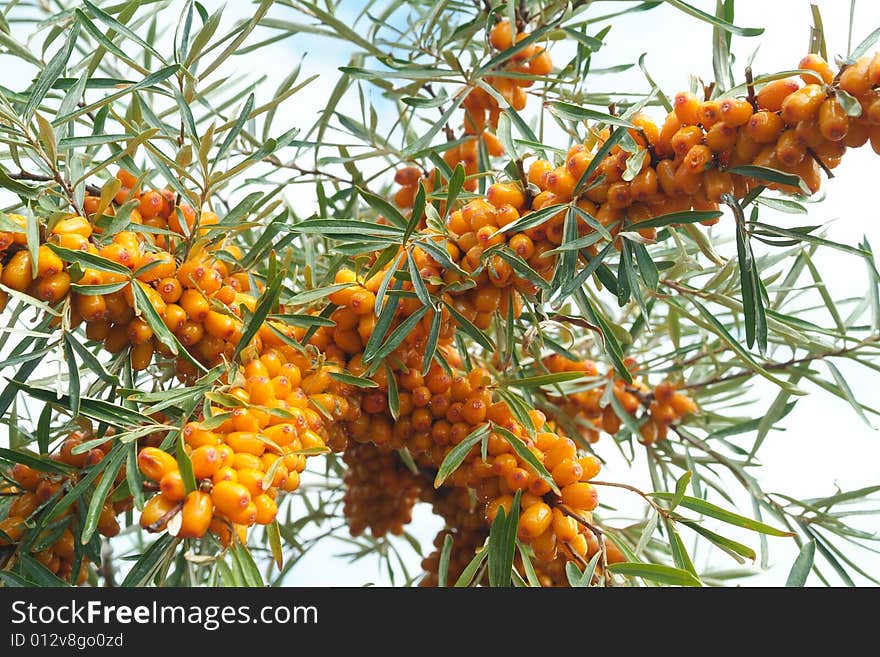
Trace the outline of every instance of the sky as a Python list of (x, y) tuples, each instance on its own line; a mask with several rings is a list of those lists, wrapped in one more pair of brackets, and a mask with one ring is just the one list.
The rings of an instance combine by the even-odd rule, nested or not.
[[(880, 460), (878, 433), (858, 418), (846, 402), (819, 391), (797, 406), (765, 443), (761, 452), (760, 480), (765, 490), (814, 497), (877, 483), (876, 465)], [(606, 44), (594, 57), (594, 68), (635, 61), (647, 51), (646, 65), (661, 89), (669, 95), (688, 86), (689, 74), (712, 79), (711, 27), (686, 16), (672, 7), (664, 6), (652, 11), (614, 19)], [(259, 54), (237, 56), (224, 70), (250, 75), (263, 74), (268, 78), (265, 89), (272, 89), (301, 61), (300, 80), (315, 73), (321, 76), (296, 97), (296, 109), (289, 117), (289, 125), (277, 121), (277, 129), (310, 125), (330, 94), (338, 76), (338, 67), (348, 63), (348, 52), (341, 41), (323, 41), (308, 35), (297, 35), (273, 44)], [(826, 182), (827, 199), (812, 206), (809, 217), (797, 220), (803, 223), (828, 223), (828, 239), (855, 245), (865, 236), (877, 250), (880, 246), (880, 209), (870, 201), (870, 192), (876, 184), (877, 159), (868, 146), (858, 151), (849, 151), (834, 180)], [(741, 63), (757, 49), (752, 68), (758, 73), (794, 68), (807, 49), (812, 15), (807, 0), (768, 2), (761, 0), (737, 0), (736, 25), (766, 28), (762, 36), (749, 39), (733, 37), (733, 50)], [(388, 576), (371, 558), (351, 564), (332, 555), (350, 550), (345, 543), (326, 542), (303, 559), (285, 581), (286, 585), (316, 585), (389, 584)], [(825, 250), (817, 261), (833, 298), (863, 293), (865, 279), (864, 264), (851, 256)], [(816, 3), (821, 10), (829, 53), (846, 54), (850, 5), (839, 0), (821, 0)], [(789, 540), (772, 541), (770, 568), (747, 581), (749, 585), (782, 585), (797, 551)], [(880, 402), (875, 372), (838, 361), (849, 384), (863, 402), (874, 406)], [(857, 1), (853, 46), (880, 25), (880, 2)], [(596, 87), (601, 90), (648, 89), (636, 66), (629, 71), (597, 78)], [(611, 457), (603, 477), (649, 487), (641, 462), (631, 471), (607, 449), (604, 454)], [(423, 505), (408, 529), (428, 550), (440, 523)], [(641, 507), (629, 493), (603, 489), (601, 499), (619, 510), (621, 516), (638, 514)], [(395, 541), (410, 570), (417, 570), (419, 558), (403, 540)], [(757, 385), (751, 395), (765, 407), (776, 391), (769, 385)], [(26, 87), (28, 74), (14, 69), (4, 85), (17, 89)], [(227, 18), (249, 14), (246, 3), (228, 3)], [(287, 197), (304, 210), (310, 202), (293, 187)], [(356, 98), (348, 98), (341, 106), (342, 111), (357, 114)], [(710, 562), (713, 567), (726, 568), (737, 564), (723, 556)], [(711, 0), (693, 0), (694, 5), (710, 13), (716, 4)], [(620, 3), (600, 2), (598, 12), (614, 11)], [(756, 546), (752, 536), (733, 533), (734, 537)], [(564, 44), (555, 44), (558, 62), (563, 60)], [(278, 6), (270, 15), (284, 19), (284, 10)], [(872, 559), (873, 572), (880, 572), (880, 559)], [(220, 3), (206, 1), (202, 3), (211, 11)], [(358, 2), (345, 2), (346, 8), (355, 9)]]

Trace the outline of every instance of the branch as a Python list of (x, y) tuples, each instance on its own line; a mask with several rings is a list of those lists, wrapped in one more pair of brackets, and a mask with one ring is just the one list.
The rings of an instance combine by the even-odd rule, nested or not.
[[(842, 356), (860, 349), (880, 342), (880, 336), (872, 336), (853, 345), (832, 351), (812, 354), (804, 357), (781, 362), (774, 362), (766, 361), (760, 365), (765, 369), (773, 371), (786, 370), (790, 367), (828, 358)], [(677, 388), (683, 390), (694, 389), (738, 379), (749, 377), (755, 374), (753, 370), (743, 370), (735, 373), (704, 380), (700, 382), (682, 385)]]
[[(37, 182), (59, 182), (56, 177), (47, 175), (30, 173), (30, 172), (21, 171), (18, 173), (9, 173), (8, 178), (15, 180)], [(87, 184), (85, 187), (86, 191), (89, 195), (100, 196), (101, 190), (97, 185)], [(62, 186), (67, 190), (66, 182), (61, 182)]]

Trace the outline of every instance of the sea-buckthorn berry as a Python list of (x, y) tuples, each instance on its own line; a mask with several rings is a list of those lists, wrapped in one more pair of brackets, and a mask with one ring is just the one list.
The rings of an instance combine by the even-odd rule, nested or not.
[(737, 127), (729, 123), (723, 122), (718, 122), (708, 131), (704, 137), (704, 144), (715, 153), (720, 153), (733, 149), (735, 145), (738, 134)]
[(152, 360), (155, 349), (152, 341), (145, 342), (133, 345), (130, 354), (130, 360), (133, 371), (142, 371), (148, 368)]
[(800, 61), (798, 67), (800, 69), (810, 70), (816, 73), (820, 79), (817, 80), (815, 75), (803, 73), (801, 75), (802, 80), (807, 84), (811, 84), (819, 82), (826, 84), (831, 84), (834, 78), (834, 74), (830, 66), (821, 55), (812, 53), (803, 57)]
[(784, 127), (783, 121), (777, 114), (772, 111), (759, 111), (752, 116), (744, 129), (744, 134), (758, 144), (763, 144), (774, 142), (781, 133)]
[(66, 297), (70, 289), (71, 280), (69, 274), (63, 270), (43, 278), (38, 279), (37, 283), (36, 296), (40, 299), (48, 303), (54, 303)]
[(64, 269), (64, 262), (50, 247), (45, 244), (41, 244), (38, 249), (37, 268), (37, 276), (41, 278), (48, 277), (60, 272)]
[(539, 76), (546, 76), (552, 74), (553, 66), (551, 55), (545, 50), (543, 49), (529, 61), (528, 65), (529, 71), (532, 75)]
[(12, 289), (23, 292), (32, 284), (33, 277), (30, 253), (26, 249), (15, 253), (9, 261), (3, 268), (0, 274), (0, 282)]
[(748, 122), (754, 111), (750, 102), (744, 99), (728, 98), (720, 101), (719, 106), (719, 111), (722, 122), (735, 127), (741, 126)]
[(541, 189), (545, 189), (546, 185), (545, 179), (546, 175), (552, 171), (554, 167), (549, 161), (541, 159), (536, 159), (530, 166), (528, 172), (528, 182), (536, 186)]
[(146, 477), (155, 481), (160, 481), (164, 475), (173, 470), (178, 470), (178, 465), (176, 459), (170, 454), (156, 447), (145, 447), (138, 452), (137, 460), (139, 469)]
[(489, 41), (493, 48), (497, 50), (506, 50), (512, 46), (514, 41), (514, 29), (510, 22), (506, 20), (502, 20), (495, 24), (490, 31), (489, 37)]
[(136, 270), (138, 280), (147, 283), (153, 282), (168, 277), (173, 276), (177, 268), (177, 265), (173, 255), (164, 251), (153, 252), (147, 250), (138, 260)]
[(561, 490), (563, 503), (573, 509), (577, 509), (591, 511), (598, 505), (598, 495), (595, 487), (587, 482), (577, 482), (564, 487)]
[(846, 137), (850, 124), (850, 118), (846, 113), (839, 103), (836, 98), (828, 98), (821, 105), (819, 109), (818, 122), (820, 131), (825, 138), (830, 141), (841, 141)]
[(193, 491), (187, 495), (181, 513), (181, 524), (177, 534), (177, 538), (199, 538), (205, 534), (211, 522), (213, 514), (213, 506), (211, 494), (200, 491)]
[(246, 487), (253, 498), (265, 492), (268, 487), (264, 482), (265, 473), (261, 469), (253, 468), (242, 468), (237, 470), (238, 483)]
[(500, 208), (505, 205), (510, 205), (518, 209), (522, 208), (525, 202), (525, 197), (522, 191), (518, 185), (514, 183), (496, 183), (488, 187), (486, 198), (496, 208)]
[(243, 452), (260, 456), (265, 452), (266, 446), (265, 442), (260, 439), (257, 433), (236, 431), (226, 435), (226, 443), (236, 452)]
[(671, 138), (671, 145), (675, 154), (681, 157), (685, 156), (692, 147), (701, 143), (703, 138), (703, 133), (701, 129), (694, 125), (685, 125)]
[(140, 344), (146, 342), (151, 339), (153, 335), (153, 331), (147, 322), (139, 318), (135, 318), (127, 325), (127, 334), (130, 341), (134, 344)]
[(783, 121), (790, 125), (794, 125), (801, 121), (811, 121), (817, 116), (820, 107), (827, 97), (823, 86), (818, 84), (809, 84), (786, 97), (781, 106), (780, 115)]
[(525, 537), (531, 538), (535, 538), (541, 535), (550, 527), (553, 516), (551, 508), (546, 503), (540, 502), (529, 507), (522, 512), (519, 519), (519, 529)]
[(676, 415), (680, 418), (697, 411), (696, 403), (687, 396), (682, 394), (675, 394), (671, 400), (670, 405)]
[(674, 98), (673, 102), (673, 106), (675, 114), (680, 123), (684, 125), (695, 125), (699, 123), (699, 114), (700, 102), (694, 93), (688, 92), (678, 92)]
[(568, 542), (574, 539), (579, 534), (579, 527), (576, 520), (566, 515), (558, 508), (552, 508), (552, 518), (551, 527), (553, 532), (556, 536), (558, 541)]
[(219, 511), (231, 519), (246, 510), (252, 501), (251, 494), (245, 486), (237, 482), (228, 480), (215, 483), (210, 494), (214, 505)]
[(871, 90), (872, 84), (869, 74), (872, 61), (870, 57), (865, 56), (860, 58), (853, 64), (843, 69), (839, 75), (838, 84), (839, 88), (858, 98), (862, 97)]
[(716, 100), (708, 100), (701, 103), (698, 110), (698, 114), (699, 122), (707, 131), (717, 123), (722, 120), (720, 110), (720, 101)]
[(30, 492), (25, 492), (15, 496), (8, 509), (8, 517), (17, 516), (26, 519), (38, 508), (40, 501), (34, 493)]
[(257, 524), (266, 525), (272, 523), (276, 517), (278, 512), (277, 503), (268, 495), (262, 494), (255, 497), (253, 501), (256, 508), (256, 516), (255, 521)]
[(788, 167), (795, 167), (803, 160), (806, 155), (806, 148), (804, 144), (797, 135), (796, 130), (786, 130), (779, 138), (776, 145), (776, 156), (782, 163)]
[(791, 77), (783, 79), (772, 81), (763, 86), (757, 93), (757, 104), (760, 109), (771, 112), (777, 112), (781, 110), (783, 102), (786, 98), (799, 89), (801, 85), (799, 79)]
[(169, 500), (173, 502), (178, 502), (183, 500), (186, 495), (185, 487), (182, 476), (179, 470), (173, 470), (166, 473), (159, 481), (160, 492)]
[(229, 466), (223, 466), (216, 471), (212, 477), (212, 481), (215, 485), (222, 481), (237, 482), (238, 478), (237, 474), (237, 470)]
[(42, 478), (39, 472), (31, 467), (21, 463), (16, 463), (10, 471), (10, 475), (12, 479), (17, 485), (23, 489), (32, 491), (36, 489)]
[[(556, 466), (564, 460), (577, 458), (577, 445), (569, 438), (556, 437), (555, 434), (548, 434), (556, 438), (546, 451), (544, 458), (544, 467), (552, 471)], [(542, 434), (547, 434), (547, 432), (542, 432)]]
[(560, 487), (563, 487), (580, 480), (583, 474), (583, 469), (579, 462), (572, 458), (565, 458), (558, 463), (552, 470), (551, 474), (555, 483)]
[(190, 455), (194, 476), (198, 479), (211, 478), (222, 464), (222, 458), (217, 449), (213, 446), (205, 445), (194, 449)]
[(161, 494), (157, 494), (146, 503), (141, 513), (139, 522), (141, 527), (150, 531), (160, 532), (165, 529), (173, 511), (179, 507), (179, 502), (172, 501)]

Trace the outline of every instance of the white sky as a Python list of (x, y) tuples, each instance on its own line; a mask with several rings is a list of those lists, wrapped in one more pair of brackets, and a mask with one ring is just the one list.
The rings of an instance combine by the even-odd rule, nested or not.
[[(851, 489), (876, 483), (880, 449), (877, 433), (866, 426), (843, 400), (819, 392), (797, 406), (794, 412), (780, 423), (785, 432), (773, 432), (761, 450), (761, 481), (766, 490), (813, 497), (835, 493), (836, 487)], [(647, 66), (661, 88), (669, 94), (687, 87), (689, 74), (712, 79), (711, 28), (667, 6), (652, 11), (618, 19), (594, 61), (595, 68), (636, 61), (642, 52), (648, 52)], [(264, 99), (305, 53), (300, 80), (316, 72), (322, 76), (294, 99), (295, 111), (275, 124), (278, 133), (296, 125), (306, 129), (321, 109), (338, 77), (337, 66), (347, 64), (348, 54), (341, 41), (322, 42), (302, 34), (276, 43), (259, 54), (239, 56), (226, 68), (240, 73), (265, 74), (269, 79), (261, 94)], [(854, 245), (864, 236), (880, 251), (880, 226), (878, 208), (869, 195), (876, 183), (877, 161), (869, 146), (847, 155), (834, 180), (826, 183), (827, 200), (812, 207), (810, 217), (797, 220), (804, 224), (831, 221), (828, 238)], [(742, 62), (760, 45), (754, 66), (756, 73), (793, 68), (806, 51), (811, 21), (810, 2), (803, 0), (776, 2), (737, 0), (737, 25), (766, 28), (765, 35), (752, 39), (734, 38), (734, 51)], [(332, 556), (349, 548), (341, 543), (325, 542), (291, 572), (286, 585), (357, 585), (363, 583), (386, 584), (390, 581), (371, 558), (352, 564)], [(854, 258), (826, 250), (817, 261), (834, 298), (863, 293), (865, 277), (864, 265)], [(850, 3), (819, 0), (830, 53), (846, 53)], [(790, 542), (780, 539), (771, 542), (771, 568), (749, 581), (753, 584), (782, 585), (796, 552)], [(869, 370), (837, 362), (855, 392), (867, 405), (880, 405), (876, 376)], [(608, 442), (602, 456), (611, 457), (603, 478), (650, 487), (640, 463), (630, 473), (625, 463), (613, 460), (615, 449)], [(880, 25), (880, 3), (858, 0), (853, 45)], [(424, 508), (418, 508), (410, 530), (429, 552), (439, 522)], [(637, 68), (621, 74), (596, 78), (597, 90), (647, 88)], [(640, 512), (630, 493), (602, 489), (602, 500), (631, 515)], [(8, 67), (4, 85), (23, 90), (32, 72)], [(765, 408), (776, 392), (770, 385), (756, 387), (754, 395)], [(418, 558), (402, 540), (397, 543), (411, 570), (418, 570)], [(227, 18), (249, 13), (245, 3), (229, 3)], [(711, 0), (693, 0), (693, 4), (711, 13), (716, 3)], [(725, 569), (737, 565), (723, 555), (711, 563)], [(357, 115), (356, 97), (342, 106), (349, 114)], [(757, 548), (753, 535), (728, 533)], [(601, 13), (614, 10), (619, 3), (595, 3)], [(303, 187), (293, 187), (295, 204), (300, 205)], [(865, 567), (880, 573), (880, 560), (875, 559)], [(280, 6), (269, 15), (284, 17)], [(204, 2), (211, 12), (219, 2)], [(175, 20), (177, 10), (168, 12), (169, 20)]]

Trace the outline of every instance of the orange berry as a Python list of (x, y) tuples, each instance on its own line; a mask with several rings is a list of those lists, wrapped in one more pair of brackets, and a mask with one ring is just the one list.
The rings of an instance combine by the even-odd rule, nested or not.
[(211, 522), (213, 513), (213, 506), (211, 494), (200, 491), (193, 491), (187, 495), (182, 510), (182, 520), (180, 528), (177, 534), (178, 538), (199, 538), (205, 534)]
[(141, 527), (153, 531), (163, 531), (167, 525), (169, 519), (168, 514), (178, 506), (178, 502), (172, 501), (161, 494), (157, 494), (146, 503), (141, 513), (139, 522)]
[(145, 447), (138, 452), (137, 460), (139, 469), (146, 477), (155, 481), (160, 481), (165, 474), (173, 470), (177, 470), (178, 466), (177, 462), (173, 456), (166, 452), (156, 447)]
[(170, 501), (177, 502), (182, 501), (186, 495), (185, 487), (182, 476), (179, 470), (171, 470), (161, 477), (159, 482), (161, 494)]
[(598, 504), (598, 496), (595, 487), (588, 483), (584, 482), (577, 482), (564, 487), (561, 490), (563, 503), (572, 508), (589, 511), (595, 509)]

